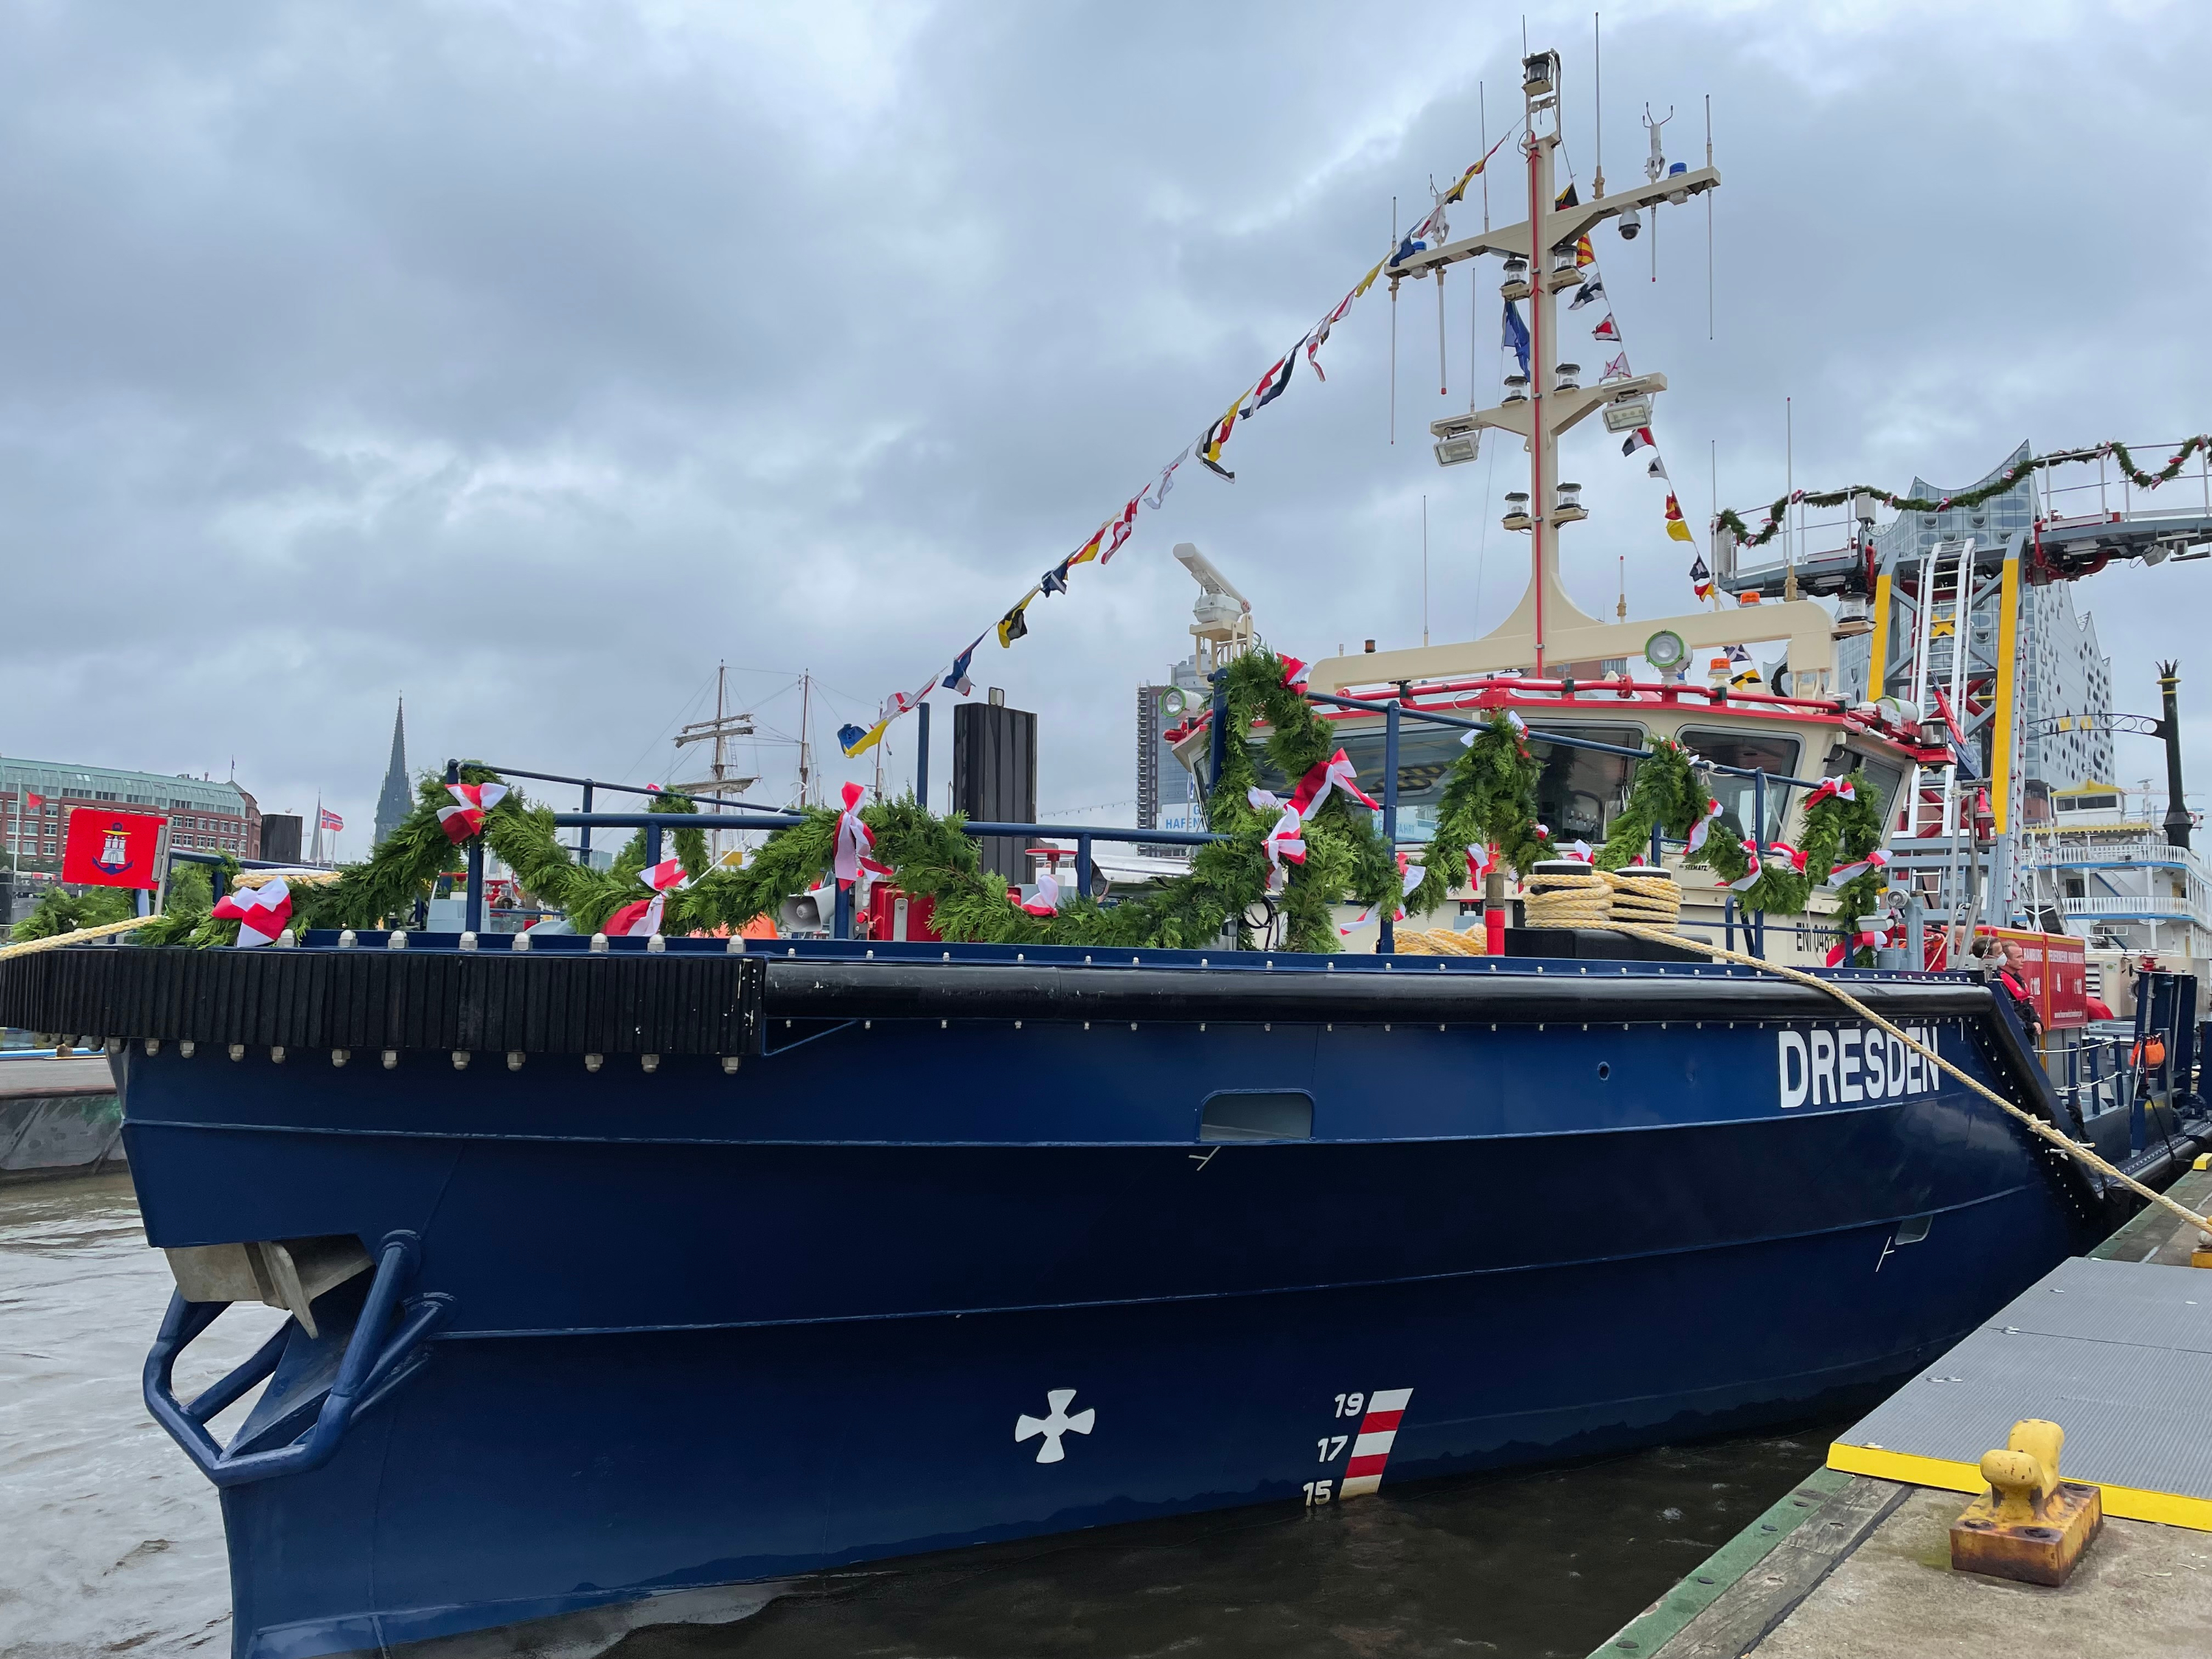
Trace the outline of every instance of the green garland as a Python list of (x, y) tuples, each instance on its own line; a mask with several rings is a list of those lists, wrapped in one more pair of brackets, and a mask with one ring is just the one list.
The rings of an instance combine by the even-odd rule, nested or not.
[[(1277, 814), (1255, 810), (1246, 796), (1258, 777), (1249, 747), (1232, 735), (1208, 799), (1209, 824), (1229, 838), (1199, 848), (1190, 872), (1150, 896), (1108, 906), (1078, 894), (1046, 918), (1023, 912), (1003, 878), (984, 871), (961, 817), (935, 818), (910, 798), (865, 806), (860, 816), (875, 836), (874, 855), (905, 892), (934, 900), (933, 927), (948, 940), (1125, 947), (1202, 946), (1231, 927), (1249, 943), (1244, 914), (1267, 896), (1271, 872), (1263, 843)], [(672, 829), (669, 842), (691, 880), (665, 895), (663, 928), (672, 935), (738, 928), (815, 884), (833, 864), (839, 813), (817, 806), (773, 835), (740, 868), (708, 867), (704, 834), (693, 826)], [(421, 779), (413, 810), (363, 863), (343, 867), (335, 881), (294, 886), (294, 928), (368, 928), (404, 920), (459, 856), (436, 816), (452, 800), (441, 777)], [(1332, 907), (1347, 898), (1370, 905), (1397, 890), (1395, 856), (1370, 814), (1337, 790), (1305, 825), (1306, 862), (1290, 867), (1280, 903), (1286, 950), (1316, 952), (1335, 945)], [(557, 839), (552, 811), (511, 792), (484, 816), (483, 842), (512, 868), (521, 888), (562, 912), (579, 933), (596, 933), (619, 908), (651, 896), (639, 877), (646, 860), (642, 830), (604, 871), (580, 863)], [(1299, 777), (1328, 757), (1334, 739), (1300, 692), (1285, 684), (1283, 659), (1264, 650), (1239, 658), (1226, 672), (1228, 730), (1237, 735), (1266, 721), (1267, 758), (1287, 776)], [(167, 915), (134, 937), (144, 943), (210, 946), (235, 944), (238, 923), (210, 916), (205, 895), (173, 894)], [(653, 813), (692, 813), (690, 799), (672, 792), (652, 797)], [(463, 782), (499, 781), (494, 771), (471, 762), (459, 769)], [(226, 890), (236, 866), (222, 871)]]
[(1978, 506), (2008, 490), (2035, 470), (2110, 455), (2118, 460), (2124, 476), (2137, 488), (2154, 489), (2176, 477), (2189, 458), (2201, 450), (2212, 451), (2212, 435), (2197, 435), (2185, 441), (2171, 459), (2154, 474), (2138, 470), (2127, 447), (2118, 441), (2024, 459), (1974, 490), (1936, 499), (1899, 495), (1875, 487), (1861, 485), (1838, 490), (1800, 493), (1778, 497), (1766, 509), (1768, 521), (1754, 533), (1735, 509), (1723, 509), (1715, 520), (1716, 527), (1733, 531), (1741, 546), (1758, 548), (1771, 539), (1782, 529), (1786, 507), (1795, 501), (1824, 507), (1842, 504), (1856, 494), (1869, 495), (1899, 512), (1936, 512), (1954, 507)]
[[(960, 816), (936, 818), (909, 797), (863, 807), (875, 854), (904, 892), (933, 900), (933, 928), (947, 940), (1115, 948), (1202, 946), (1231, 927), (1249, 944), (1245, 914), (1269, 892), (1265, 839), (1279, 812), (1250, 805), (1258, 770), (1243, 733), (1264, 722), (1267, 761), (1286, 778), (1301, 778), (1330, 756), (1336, 738), (1298, 690), (1284, 684), (1282, 659), (1260, 650), (1230, 665), (1223, 688), (1229, 738), (1207, 800), (1208, 824), (1228, 839), (1200, 848), (1190, 872), (1149, 896), (1108, 905), (1073, 895), (1049, 917), (1024, 913), (1003, 878), (984, 871)], [(1409, 910), (1436, 909), (1449, 899), (1467, 847), (1492, 843), (1522, 876), (1557, 850), (1535, 819), (1540, 767), (1520, 723), (1501, 709), (1474, 732), (1448, 778), (1420, 882), (1405, 899)], [(709, 866), (702, 831), (673, 827), (668, 841), (691, 880), (665, 895), (663, 929), (676, 935), (739, 928), (819, 881), (833, 865), (839, 813), (817, 806), (773, 835), (740, 867)], [(1285, 950), (1314, 953), (1336, 948), (1333, 907), (1347, 900), (1371, 906), (1393, 901), (1401, 888), (1394, 852), (1373, 816), (1339, 789), (1304, 823), (1305, 862), (1289, 866), (1279, 906)], [(436, 816), (452, 800), (441, 777), (425, 776), (410, 813), (363, 863), (343, 867), (335, 881), (294, 888), (294, 928), (367, 928), (404, 920), (459, 856)], [(552, 811), (512, 792), (486, 814), (483, 837), (527, 891), (562, 911), (579, 933), (595, 933), (622, 906), (645, 899), (646, 832), (639, 830), (605, 871), (581, 863), (557, 838)], [(1662, 738), (1638, 766), (1626, 805), (1595, 860), (1600, 868), (1618, 868), (1644, 855), (1655, 829), (1686, 839), (1708, 797), (1691, 751)], [(1808, 871), (1863, 860), (1881, 842), (1882, 827), (1863, 777), (1853, 774), (1854, 799), (1826, 796), (1809, 811), (1804, 840)], [(177, 871), (163, 918), (133, 936), (143, 944), (234, 945), (239, 924), (210, 916), (208, 881), (196, 865)], [(17, 933), (27, 939), (91, 924), (125, 902), (122, 896), (53, 894)], [(1745, 909), (1802, 913), (1812, 890), (1810, 875), (1768, 868), (1739, 901)], [(1687, 860), (1735, 882), (1751, 867), (1741, 841), (1716, 835)], [(1873, 908), (1885, 883), (1879, 870), (1848, 882), (1838, 894), (1846, 929)], [(671, 792), (652, 797), (653, 813), (691, 814), (690, 799)], [(491, 770), (472, 763), (460, 769), (463, 782), (498, 781)], [(228, 860), (219, 875), (226, 890), (238, 866)]]
[(1616, 819), (1593, 861), (1598, 868), (1612, 870), (1647, 859), (1655, 829), (1676, 840), (1685, 840), (1695, 824), (1709, 796), (1695, 769), (1692, 752), (1670, 738), (1655, 739), (1649, 756), (1638, 763), (1626, 805)]
[(1525, 877), (1535, 863), (1555, 855), (1555, 848), (1536, 823), (1537, 787), (1542, 767), (1528, 749), (1523, 726), (1501, 709), (1474, 732), (1449, 775), (1439, 803), (1437, 831), (1423, 856), (1424, 876), (1405, 901), (1409, 914), (1437, 909), (1447, 901), (1470, 846), (1494, 844), (1516, 871)]

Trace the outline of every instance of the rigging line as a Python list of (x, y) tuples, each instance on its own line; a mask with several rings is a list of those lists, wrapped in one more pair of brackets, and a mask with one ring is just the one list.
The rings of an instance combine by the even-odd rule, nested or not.
[(1487, 532), (1494, 503), (1494, 489), (1497, 447), (1492, 444), (1486, 470), (1485, 492), (1475, 580), (1474, 610), (1475, 631), (1480, 635), (1483, 589), (1483, 576), (1486, 551)]
[[(1715, 282), (1713, 199), (1717, 192), (1709, 189), (1704, 191), (1708, 210), (1708, 341), (1714, 339), (1714, 285)], [(1705, 96), (1706, 135), (1705, 143), (1705, 161), (1708, 170), (1712, 165), (1711, 99), (1709, 92)]]
[[(1399, 281), (1396, 276), (1392, 275), (1389, 286), (1390, 312), (1390, 360), (1389, 380), (1389, 443), (1395, 447), (1395, 392), (1397, 359), (1397, 304)], [(1391, 246), (1394, 252), (1399, 245), (1398, 227), (1398, 201), (1395, 193), (1392, 198), (1392, 219)]]

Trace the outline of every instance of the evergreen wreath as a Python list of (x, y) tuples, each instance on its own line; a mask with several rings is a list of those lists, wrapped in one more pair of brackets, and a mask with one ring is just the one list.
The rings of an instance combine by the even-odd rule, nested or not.
[(1423, 856), (1424, 877), (1404, 901), (1412, 914), (1441, 908), (1466, 868), (1465, 855), (1471, 847), (1492, 843), (1524, 878), (1537, 862), (1557, 855), (1547, 831), (1537, 823), (1537, 787), (1542, 766), (1528, 749), (1525, 726), (1506, 710), (1497, 710), (1466, 739), (1465, 752), (1454, 763), (1439, 803), (1437, 831)]

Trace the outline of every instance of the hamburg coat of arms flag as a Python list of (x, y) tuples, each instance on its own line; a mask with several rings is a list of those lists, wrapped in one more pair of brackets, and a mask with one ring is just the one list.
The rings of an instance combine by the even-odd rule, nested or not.
[(151, 890), (158, 887), (157, 852), (166, 819), (160, 816), (99, 810), (80, 806), (70, 812), (64, 851), (63, 880), (75, 884)]

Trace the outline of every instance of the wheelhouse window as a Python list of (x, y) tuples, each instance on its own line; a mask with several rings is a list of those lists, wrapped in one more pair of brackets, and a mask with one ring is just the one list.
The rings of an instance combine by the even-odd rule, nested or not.
[[(1778, 839), (1791, 791), (1773, 780), (1795, 776), (1801, 748), (1798, 739), (1778, 732), (1710, 728), (1684, 728), (1678, 739), (1697, 755), (1717, 765), (1764, 770), (1770, 776), (1765, 793), (1765, 823), (1759, 838), (1764, 842)], [(1720, 826), (1741, 838), (1752, 823), (1756, 790), (1753, 779), (1717, 771), (1709, 775), (1712, 798), (1721, 803)]]
[[(1528, 747), (1542, 766), (1538, 786), (1538, 816), (1559, 841), (1599, 840), (1626, 801), (1637, 763), (1632, 757), (1567, 747), (1532, 737)], [(1401, 842), (1431, 839), (1436, 832), (1438, 810), (1451, 768), (1464, 752), (1462, 729), (1402, 720), (1399, 744), (1397, 829)], [(1380, 801), (1386, 736), (1379, 728), (1344, 734), (1340, 743), (1358, 772), (1361, 787)], [(1591, 725), (1544, 718), (1540, 728), (1625, 749), (1641, 749), (1647, 740), (1638, 725)], [(1295, 786), (1269, 766), (1261, 745), (1254, 744), (1254, 758), (1262, 787), (1284, 794)]]

